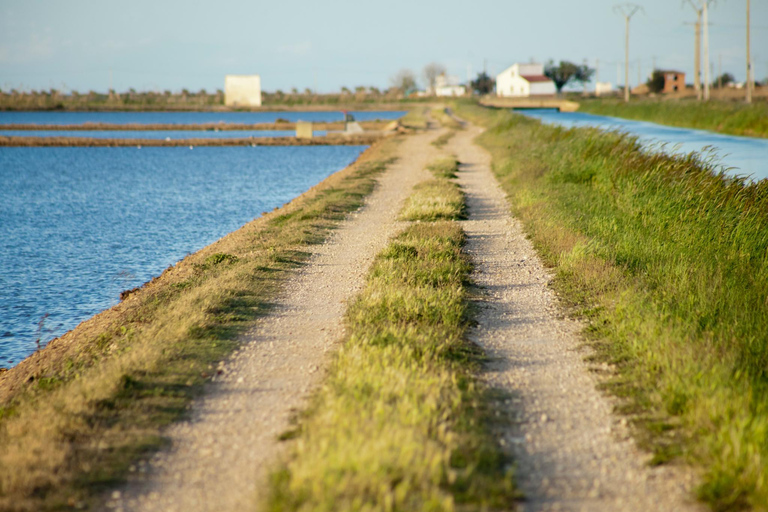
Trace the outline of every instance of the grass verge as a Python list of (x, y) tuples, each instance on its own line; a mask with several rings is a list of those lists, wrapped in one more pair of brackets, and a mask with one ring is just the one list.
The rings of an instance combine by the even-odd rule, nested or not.
[(624, 399), (623, 411), (633, 416), (638, 440), (654, 453), (656, 464), (680, 458), (701, 469), (702, 478), (697, 495), (715, 510), (768, 509), (768, 342), (768, 182), (749, 183), (715, 174), (698, 156), (674, 157), (643, 152), (633, 138), (586, 129), (566, 129), (549, 126), (502, 111), (492, 111), (464, 103), (460, 114), (491, 127), (477, 140), (493, 154), (493, 168), (543, 259), (556, 270), (555, 287), (577, 313), (588, 320), (587, 336), (595, 348), (597, 358), (614, 363), (616, 371), (606, 387)]
[(0, 376), (0, 509), (9, 511), (82, 509), (98, 505), (99, 493), (120, 480), (137, 457), (162, 445), (161, 427), (181, 417), (190, 401), (216, 371), (215, 364), (238, 346), (237, 335), (268, 309), (282, 279), (309, 257), (308, 246), (318, 243), (351, 211), (358, 208), (391, 158), (399, 139), (390, 139), (367, 151), (355, 164), (333, 176), (289, 204), (253, 222), (173, 266), (144, 287), (128, 293), (118, 306), (98, 315)]
[(464, 233), (453, 221), (414, 224), (394, 240), (375, 260), (364, 290), (347, 311), (348, 336), (334, 360), (324, 384), (290, 437), (295, 438), (294, 456), (272, 476), (268, 510), (280, 511), (301, 510), (332, 511), (355, 510), (476, 510), (508, 506), (516, 496), (510, 472), (505, 471), (505, 461), (489, 430), (488, 391), (473, 377), (482, 354), (464, 339), (469, 317), (465, 285), (471, 267), (462, 252)]
[(627, 104), (619, 100), (602, 99), (581, 101), (579, 110), (588, 113), (654, 122), (667, 125), (707, 130), (729, 134), (756, 137), (768, 137), (768, 103), (763, 101), (750, 104), (720, 101), (700, 102), (693, 100), (636, 100)]

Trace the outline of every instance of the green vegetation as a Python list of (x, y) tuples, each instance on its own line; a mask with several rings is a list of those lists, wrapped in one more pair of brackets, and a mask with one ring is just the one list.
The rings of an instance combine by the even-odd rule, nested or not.
[(648, 121), (674, 126), (708, 130), (729, 134), (756, 137), (768, 137), (768, 102), (756, 102), (750, 105), (739, 102), (712, 101), (704, 103), (693, 100), (635, 100), (629, 103), (613, 99), (601, 99), (580, 101), (580, 111), (594, 114)]
[(395, 138), (369, 150), (356, 164), (336, 174), (286, 206), (251, 223), (175, 265), (145, 286), (124, 295), (123, 303), (91, 319), (2, 376), (0, 394), (0, 509), (10, 511), (71, 509), (95, 505), (99, 492), (120, 480), (136, 457), (161, 445), (160, 428), (184, 414), (189, 401), (201, 391), (203, 383), (216, 373), (216, 363), (238, 346), (237, 335), (257, 317), (265, 313), (282, 280), (309, 257), (308, 246), (321, 242), (348, 212), (358, 208), (374, 186), (376, 176), (385, 168), (399, 139)]
[(489, 110), (464, 103), (459, 114), (490, 127), (478, 140), (493, 154), (493, 168), (540, 254), (556, 271), (555, 286), (574, 311), (590, 322), (586, 333), (601, 360), (612, 362), (617, 370), (606, 387), (624, 399), (623, 412), (632, 415), (639, 440), (654, 453), (658, 464), (678, 457), (701, 468), (703, 476), (698, 494), (716, 510), (768, 509), (768, 334), (768, 182), (750, 184), (714, 174), (698, 156), (673, 157), (643, 153), (635, 139), (588, 129), (565, 129), (541, 124), (507, 112)]
[[(83, 94), (76, 92), (64, 93), (55, 89), (47, 91), (20, 92), (16, 90), (0, 91), (0, 110), (108, 110), (217, 110), (228, 109), (224, 104), (224, 94), (222, 90), (210, 93), (203, 89), (197, 92), (191, 92), (185, 89), (180, 92), (172, 92), (168, 90), (163, 92), (142, 92), (131, 89), (121, 93), (114, 91), (103, 93), (92, 91)], [(403, 94), (397, 89), (382, 91), (374, 87), (356, 87), (354, 91), (343, 86), (341, 93), (319, 94), (307, 89), (303, 93), (296, 90), (285, 92), (279, 90), (274, 92), (262, 91), (262, 106), (271, 108), (334, 107), (369, 109), (379, 107), (388, 108), (392, 107), (406, 109), (415, 100), (403, 98)], [(249, 108), (237, 108), (234, 110), (252, 110)], [(425, 99), (417, 99), (416, 102), (428, 101)]]
[(411, 109), (406, 115), (402, 117), (400, 121), (403, 126), (413, 129), (426, 129), (427, 125), (427, 118), (429, 111), (429, 107), (417, 107)]
[(329, 374), (294, 433), (294, 456), (272, 476), (268, 509), (276, 511), (303, 510), (328, 511), (363, 510), (483, 510), (506, 507), (516, 496), (509, 472), (504, 471), (505, 461), (489, 431), (488, 390), (473, 376), (481, 356), (476, 348), (463, 340), (468, 320), (465, 282), (471, 268), (461, 250), (465, 236), (459, 226), (452, 222), (416, 223), (399, 236), (376, 258), (365, 288), (347, 312), (348, 337), (333, 361)]
[(455, 178), (458, 167), (458, 162), (453, 156), (437, 160), (429, 165), (428, 169), (435, 175), (435, 179), (422, 182), (414, 187), (414, 192), (407, 200), (400, 215), (401, 220), (416, 221), (458, 220), (465, 218), (466, 207), (463, 194), (456, 184), (449, 180)]

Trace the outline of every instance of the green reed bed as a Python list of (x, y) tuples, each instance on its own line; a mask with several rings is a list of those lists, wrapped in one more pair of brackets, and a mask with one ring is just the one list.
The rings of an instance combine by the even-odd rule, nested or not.
[(276, 511), (298, 510), (327, 511), (364, 510), (484, 510), (509, 506), (515, 495), (510, 473), (505, 471), (505, 462), (488, 429), (487, 390), (474, 377), (480, 355), (477, 349), (464, 340), (469, 318), (465, 284), (471, 267), (463, 253), (464, 233), (455, 222), (416, 223), (399, 235), (375, 260), (364, 290), (347, 311), (348, 337), (334, 359), (324, 384), (290, 436), (296, 439), (292, 458), (272, 476), (268, 509)]
[(639, 440), (654, 453), (656, 464), (680, 458), (698, 467), (703, 473), (698, 495), (716, 510), (768, 510), (768, 221), (768, 182), (750, 183), (715, 175), (698, 156), (676, 157), (644, 153), (634, 139), (587, 129), (566, 129), (544, 125), (506, 112), (494, 112), (464, 103), (461, 114), (490, 127), (478, 140), (493, 154), (493, 168), (541, 255), (556, 271), (555, 287), (576, 312), (588, 320), (587, 334), (600, 359), (614, 363), (617, 371), (607, 388), (624, 399), (623, 412), (633, 415)]
[(589, 100), (581, 102), (579, 111), (595, 114), (655, 122), (661, 124), (714, 131), (728, 134), (757, 137), (768, 137), (768, 102), (762, 101), (751, 104), (731, 101), (720, 101), (700, 102), (691, 99), (687, 100), (637, 100), (627, 103), (617, 100)]

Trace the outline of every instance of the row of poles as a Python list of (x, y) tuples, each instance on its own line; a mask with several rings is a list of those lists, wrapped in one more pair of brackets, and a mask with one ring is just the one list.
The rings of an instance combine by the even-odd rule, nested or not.
[[(704, 66), (704, 83), (702, 92), (701, 75), (701, 37), (703, 25), (704, 53), (706, 61), (709, 64), (709, 33), (708, 8), (715, 0), (687, 0), (688, 4), (692, 6), (696, 12), (697, 18), (695, 25), (695, 60), (694, 64), (695, 84), (698, 99), (706, 101), (710, 100), (710, 86), (709, 65)], [(615, 6), (614, 10), (625, 18), (625, 74), (624, 98), (627, 103), (630, 97), (629, 84), (629, 26), (631, 18), (642, 9), (641, 5), (626, 3)], [(746, 0), (746, 102), (751, 104), (753, 83), (750, 47), (750, 0)]]

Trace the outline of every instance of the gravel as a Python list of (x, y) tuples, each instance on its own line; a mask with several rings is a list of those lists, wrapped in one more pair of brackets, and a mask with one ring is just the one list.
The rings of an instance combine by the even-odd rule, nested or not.
[(401, 205), (416, 183), (430, 176), (423, 168), (438, 154), (429, 142), (441, 133), (432, 131), (406, 138), (398, 148), (399, 160), (388, 168), (362, 209), (349, 217), (324, 245), (318, 246), (309, 264), (287, 283), (272, 312), (244, 337), (242, 348), (219, 367), (222, 372), (200, 400), (193, 402), (190, 420), (173, 425), (165, 433), (172, 447), (157, 454), (150, 460), (133, 468), (128, 486), (107, 496), (107, 507), (114, 510), (181, 512), (254, 510), (263, 496), (265, 478), (286, 448), (277, 437), (289, 428), (292, 414), (305, 407), (308, 395), (320, 382), (332, 352), (343, 335), (342, 321), (347, 301), (359, 291), (374, 257), (403, 225), (395, 220)]
[(587, 353), (579, 336), (582, 325), (565, 317), (549, 284), (551, 276), (543, 266), (517, 220), (512, 217), (504, 193), (491, 173), (489, 155), (471, 141), (481, 130), (472, 128), (457, 133), (446, 149), (455, 153), (460, 161), (459, 183), (467, 195), (469, 220), (462, 223), (468, 238), (467, 250), (476, 266), (472, 277), (478, 288), (478, 324), (471, 332), (471, 338), (485, 350), (491, 361), (485, 366), (483, 377), (506, 398), (498, 401), (499, 441), (515, 461), (516, 480), (525, 497), (518, 505), (523, 511), (569, 510), (607, 511), (691, 511), (705, 509), (694, 501), (691, 491), (696, 481), (691, 471), (683, 467), (670, 465), (651, 468), (648, 464), (649, 455), (638, 449), (630, 435), (625, 419), (613, 414), (613, 401), (596, 390), (598, 379), (583, 360)]

